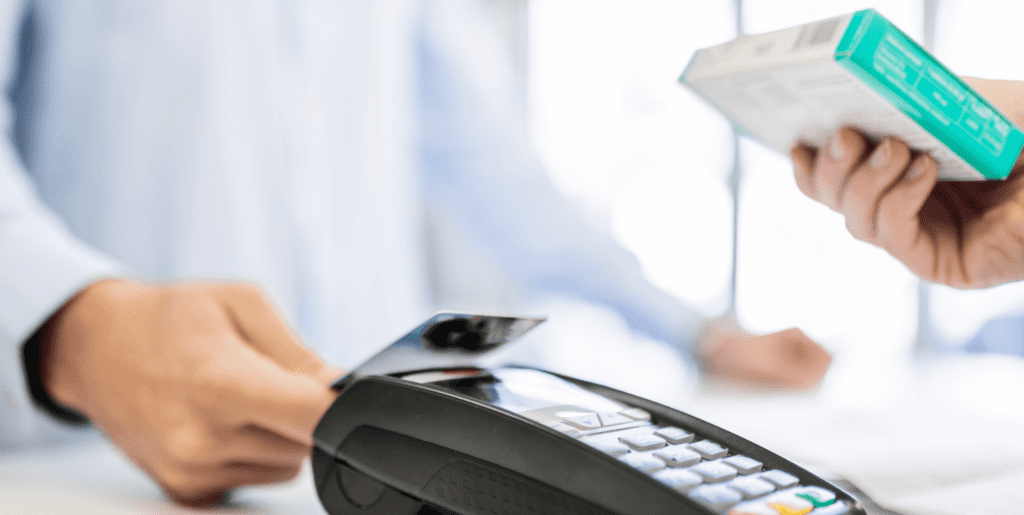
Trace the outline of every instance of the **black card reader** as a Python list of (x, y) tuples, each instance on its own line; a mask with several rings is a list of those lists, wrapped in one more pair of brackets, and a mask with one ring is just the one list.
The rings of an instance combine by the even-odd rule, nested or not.
[(335, 384), (340, 393), (314, 431), (313, 467), (317, 490), (323, 506), (332, 515), (863, 515), (863, 507), (844, 491), (787, 460), (740, 437), (680, 411), (611, 388), (536, 369), (510, 366), (481, 369), (476, 358), (510, 341), (543, 321), (539, 319), (439, 313)]

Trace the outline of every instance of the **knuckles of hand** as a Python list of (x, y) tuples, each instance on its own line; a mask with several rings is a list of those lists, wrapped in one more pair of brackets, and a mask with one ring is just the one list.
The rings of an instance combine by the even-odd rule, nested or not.
[[(267, 355), (267, 339), (277, 342), (290, 333), (282, 320), (274, 319), (259, 327), (244, 327), (254, 313), (276, 313), (262, 291), (253, 284), (180, 284), (158, 285), (105, 281), (90, 286), (68, 304), (55, 323), (55, 379), (46, 389), (58, 401), (80, 409), (109, 434), (114, 442), (155, 479), (170, 497), (183, 504), (200, 505), (218, 500), (222, 492), (238, 486), (286, 481), (296, 476), (307, 453), (300, 443), (290, 446), (282, 435), (244, 430), (249, 423), (242, 406), (256, 368), (277, 367), (276, 358), (311, 361), (311, 369), (324, 366), (295, 339)], [(247, 328), (263, 338), (263, 348), (255, 348), (246, 333)], [(260, 335), (268, 326), (274, 330), (273, 336)]]
[(201, 423), (184, 423), (170, 431), (165, 438), (163, 448), (165, 455), (165, 464), (171, 468), (180, 467), (205, 466), (217, 463), (215, 452), (218, 443)]
[[(958, 288), (983, 288), (1024, 278), (1024, 189), (1024, 170), (1017, 169), (1006, 181), (987, 183), (936, 183), (937, 165), (928, 156), (916, 156), (905, 143), (892, 138), (874, 146), (862, 135), (851, 129), (841, 129), (821, 150), (799, 145), (792, 152), (796, 182), (803, 193), (843, 215), (846, 228), (854, 238), (881, 247), (924, 279)], [(915, 162), (921, 171), (911, 176)]]
[(173, 498), (179, 502), (187, 504), (194, 502), (200, 498), (209, 494), (209, 486), (199, 484), (195, 474), (191, 471), (179, 466), (170, 466), (166, 467), (162, 467), (154, 472), (154, 475), (161, 487)]

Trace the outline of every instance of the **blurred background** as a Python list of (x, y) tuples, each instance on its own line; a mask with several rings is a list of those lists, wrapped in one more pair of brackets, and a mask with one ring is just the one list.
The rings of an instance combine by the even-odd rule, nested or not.
[(884, 252), (852, 239), (840, 216), (802, 196), (794, 184), (789, 159), (735, 134), (730, 124), (695, 95), (678, 84), (677, 78), (695, 49), (722, 43), (741, 33), (764, 33), (872, 6), (929, 49), (955, 73), (989, 78), (1024, 79), (1023, 45), (1015, 33), (1024, 5), (1006, 1), (912, 0), (845, 1), (783, 0), (634, 1), (528, 0), (523, 16), (528, 36), (528, 111), (531, 138), (559, 189), (585, 203), (591, 216), (612, 228), (616, 237), (639, 257), (648, 278), (692, 304), (708, 317), (732, 315), (749, 331), (769, 332), (797, 325), (836, 354), (833, 369), (871, 369), (884, 379), (857, 392), (851, 402), (876, 403), (900, 378), (907, 362), (916, 355), (955, 352), (993, 352), (1021, 355), (1024, 330), (1019, 316), (1024, 310), (1024, 284), (1012, 284), (980, 291), (959, 291), (922, 282)]
[[(468, 156), (451, 175), (480, 180), (474, 195), (451, 190), (446, 173), (425, 174), (430, 304), (435, 308), (550, 314), (544, 336), (520, 347), (520, 360), (631, 391), (700, 416), (803, 463), (820, 464), (917, 509), (906, 513), (1014, 513), (1024, 498), (1003, 512), (971, 506), (950, 511), (948, 500), (997, 498), (1024, 485), (1024, 400), (1024, 282), (978, 291), (958, 291), (921, 282), (884, 252), (850, 237), (840, 216), (802, 196), (794, 184), (790, 160), (736, 134), (732, 125), (676, 80), (695, 50), (730, 40), (740, 34), (771, 31), (871, 7), (878, 10), (960, 75), (1024, 80), (1024, 45), (1017, 37), (1024, 4), (999, 0), (701, 0), (439, 0), (393, 3), (426, 8), (417, 20), (396, 21), (394, 33), (354, 24), (385, 49), (344, 47), (354, 55), (400, 55), (406, 60), (380, 74), (391, 84), (411, 84), (414, 71), (435, 81), (417, 85), (420, 105), (413, 105), (413, 91), (362, 91), (377, 101), (365, 116), (386, 144), (371, 148), (365, 169), (375, 173), (391, 168), (393, 149), (402, 166), (412, 167), (414, 142), (390, 136), (411, 134), (418, 115), (428, 144)], [(677, 348), (630, 330), (623, 313), (628, 301), (674, 309), (662, 296), (621, 297), (619, 307), (586, 302), (586, 293), (606, 293), (600, 284), (576, 298), (527, 299), (508, 269), (530, 266), (508, 261), (512, 245), (480, 246), (467, 221), (485, 210), (472, 201), (531, 201), (530, 222), (558, 222), (549, 209), (569, 203), (528, 186), (545, 173), (564, 195), (583, 206), (589, 223), (610, 234), (639, 258), (645, 277), (710, 319), (726, 318), (757, 334), (798, 326), (835, 357), (822, 386), (813, 392), (708, 390)], [(417, 322), (427, 306), (395, 306), (409, 288), (399, 280), (394, 292), (365, 289), (375, 296), (330, 295), (329, 280), (358, 279), (378, 262), (347, 264), (314, 244), (296, 251), (294, 262), (259, 264), (260, 252), (235, 249), (227, 237), (225, 255), (238, 251), (246, 260), (172, 263), (189, 276), (258, 279), (246, 266), (281, 265), (284, 288), (270, 289), (304, 338), (337, 365), (354, 366)], [(315, 9), (273, 9), (262, 3), (269, 34), (252, 33), (286, 49), (273, 59), (252, 59), (256, 72), (280, 78), (282, 91), (305, 92), (310, 85), (334, 85), (327, 76), (292, 74), (292, 51), (309, 59), (308, 71), (335, 70), (320, 44), (288, 46), (297, 41), (329, 41), (346, 31), (321, 21)], [(314, 88), (308, 96), (275, 96), (256, 89), (236, 105), (288, 119), (286, 143), (314, 157), (331, 155), (319, 131), (330, 122), (364, 114), (345, 89), (333, 105)], [(139, 69), (162, 81), (163, 61), (135, 64), (131, 37), (94, 41), (98, 62), (133, 79), (110, 86), (109, 104), (127, 109), (117, 86), (130, 92)], [(306, 203), (306, 198), (323, 198), (330, 168), (311, 158), (309, 176), (291, 185), (302, 222), (314, 221), (336, 202)], [(222, 136), (244, 159), (224, 161), (244, 170), (253, 146), (233, 145), (237, 135), (258, 137), (274, 123), (251, 123), (228, 112), (226, 125), (200, 134)], [(213, 47), (210, 69), (231, 71), (237, 61), (230, 36), (202, 42)], [(38, 470), (38, 478), (65, 469), (50, 462), (8, 460), (0, 479)], [(377, 255), (412, 259), (416, 238), (379, 230), (370, 234), (402, 242)], [(110, 252), (153, 277), (182, 276), (154, 249), (153, 267)], [(408, 215), (421, 222), (416, 209), (372, 209), (359, 227)], [(207, 104), (187, 98), (158, 105), (205, 120)], [(211, 35), (252, 25), (225, 8)], [(89, 493), (97, 456), (84, 454), (71, 474), (83, 477)], [(31, 66), (31, 12), (22, 31), (22, 80)], [(30, 172), (35, 157), (21, 139), (26, 118), (17, 117), (14, 135)], [(104, 75), (80, 66), (77, 52), (69, 62), (83, 84)], [(947, 486), (997, 478), (968, 494)], [(581, 277), (609, 269), (567, 262)], [(443, 160), (423, 159), (426, 168), (450, 172)], [(300, 287), (325, 294), (322, 302), (296, 294)], [(18, 81), (10, 92), (15, 101), (32, 89)], [(255, 249), (278, 249), (273, 239), (256, 238)], [(144, 240), (127, 239), (126, 250), (150, 249)], [(219, 88), (212, 99), (235, 99), (233, 88)], [(147, 154), (161, 171), (169, 154)], [(118, 133), (106, 134), (123, 150), (132, 148)], [(187, 247), (184, 255), (205, 256), (206, 246)], [(430, 37), (405, 37), (417, 23)], [(135, 161), (124, 159), (124, 176), (134, 177)], [(322, 234), (312, 230), (298, 240), (318, 243)], [(98, 8), (94, 28), (106, 28), (106, 15)], [(113, 2), (113, 6), (147, 13), (147, 7)], [(313, 272), (293, 284), (292, 268)], [(169, 514), (156, 492), (152, 510)], [(136, 487), (156, 489), (136, 472)], [(111, 484), (132, 469), (122, 462)], [(186, 12), (195, 5), (154, 4)], [(218, 208), (222, 198), (214, 194), (202, 198)], [(92, 198), (85, 194), (81, 209), (91, 211)], [(198, 167), (194, 184), (209, 182)], [(163, 119), (145, 114), (143, 127)], [(419, 42), (415, 52), (396, 43)], [(972, 434), (965, 446), (949, 443)], [(96, 452), (116, 460), (113, 449)], [(145, 234), (162, 244), (165, 235)]]

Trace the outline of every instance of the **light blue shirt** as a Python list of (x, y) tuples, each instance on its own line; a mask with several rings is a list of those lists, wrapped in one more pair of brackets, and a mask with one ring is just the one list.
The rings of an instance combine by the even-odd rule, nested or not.
[[(439, 307), (515, 309), (511, 297), (459, 295), (508, 283), (525, 295), (546, 291), (568, 292), (616, 307), (635, 328), (658, 338), (681, 341), (692, 338), (698, 320), (691, 310), (646, 282), (635, 259), (554, 189), (523, 136), (522, 113), (510, 108), (514, 73), (476, 2), (387, 1), (139, 2), (132, 0), (33, 1), (0, 0), (0, 83), (17, 88), (18, 104), (0, 103), (0, 123), (8, 137), (0, 141), (0, 429), (0, 449), (62, 436), (59, 426), (30, 404), (19, 354), (23, 341), (76, 291), (101, 277), (129, 275), (146, 279), (195, 278), (245, 280), (260, 283), (305, 341), (329, 361), (347, 367), (358, 363)], [(457, 264), (493, 262), (494, 270)], [(27, 45), (22, 23), (31, 12)]]

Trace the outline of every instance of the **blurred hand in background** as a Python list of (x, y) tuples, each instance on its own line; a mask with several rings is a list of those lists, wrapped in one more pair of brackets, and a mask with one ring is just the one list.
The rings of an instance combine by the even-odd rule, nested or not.
[(771, 334), (757, 335), (744, 332), (729, 323), (717, 322), (708, 326), (702, 333), (699, 348), (706, 372), (715, 377), (751, 387), (761, 387), (785, 389), (808, 389), (816, 387), (821, 381), (831, 362), (831, 354), (797, 328), (793, 328)]

